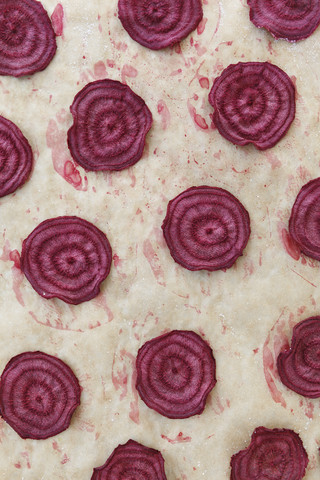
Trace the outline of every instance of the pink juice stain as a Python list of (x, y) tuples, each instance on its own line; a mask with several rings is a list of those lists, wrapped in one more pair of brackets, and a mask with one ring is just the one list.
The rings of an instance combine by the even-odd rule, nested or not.
[(62, 36), (63, 39), (64, 18), (64, 12), (62, 4), (58, 3), (55, 8), (51, 16), (51, 20), (54, 31), (57, 37), (58, 36)]
[(161, 126), (163, 130), (166, 130), (168, 127), (170, 123), (170, 113), (166, 104), (163, 100), (160, 100), (157, 105), (157, 110), (161, 117)]
[(172, 439), (165, 435), (161, 434), (161, 438), (166, 440), (170, 443), (172, 444), (181, 443), (191, 442), (192, 438), (191, 436), (184, 436), (183, 432), (179, 432), (176, 437)]
[(165, 286), (166, 284), (164, 280), (164, 272), (160, 263), (160, 262), (159, 258), (152, 245), (150, 240), (148, 239), (144, 241), (143, 246), (143, 253), (149, 264), (156, 280), (160, 285)]
[(189, 113), (194, 122), (196, 126), (197, 127), (203, 130), (207, 130), (208, 129), (208, 125), (206, 121), (201, 115), (197, 113), (196, 109), (190, 102), (190, 100), (188, 100), (187, 105)]
[(134, 78), (138, 75), (138, 71), (133, 67), (127, 64), (125, 64), (122, 69), (121, 72), (121, 79), (122, 83), (126, 84), (126, 77)]
[(288, 254), (295, 260), (299, 260), (301, 254), (301, 250), (297, 244), (292, 238), (289, 233), (285, 228), (282, 228), (281, 233), (281, 238), (284, 246)]
[(17, 300), (21, 306), (25, 306), (20, 287), (24, 279), (24, 276), (21, 270), (20, 263), (20, 253), (16, 250), (10, 250), (10, 245), (7, 239), (3, 248), (3, 251), (0, 257), (0, 260), (7, 262), (8, 261), (12, 261), (13, 265), (11, 269), (12, 275), (12, 288), (15, 294)]
[(106, 67), (105, 63), (102, 61), (98, 61), (94, 66), (94, 74), (95, 78), (100, 79), (101, 79), (105, 78), (107, 74)]

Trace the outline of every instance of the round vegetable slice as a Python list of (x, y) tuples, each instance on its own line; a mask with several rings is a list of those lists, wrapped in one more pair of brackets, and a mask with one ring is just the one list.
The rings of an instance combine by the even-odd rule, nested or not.
[(46, 68), (52, 59), (56, 51), (56, 40), (54, 31), (47, 13), (40, 2), (33, 0), (0, 0), (0, 75), (9, 75), (17, 77), (33, 74)]
[(13, 123), (0, 115), (0, 198), (13, 192), (24, 184), (28, 178), (31, 172), (33, 163), (33, 154), (28, 141), (23, 135), (19, 128)]
[(116, 170), (122, 170), (134, 164), (141, 158), (145, 143), (145, 138), (152, 125), (152, 116), (143, 99), (134, 93), (128, 86), (116, 81), (107, 79), (96, 81), (88, 84), (76, 95), (70, 109), (75, 122), (68, 132), (68, 145), (72, 156), (76, 162), (89, 171)]
[(255, 480), (259, 479), (278, 480), (301, 480), (305, 474), (305, 471), (308, 464), (308, 457), (301, 440), (298, 434), (291, 430), (287, 429), (268, 429), (264, 427), (257, 427), (252, 435), (250, 445), (245, 449), (232, 456), (231, 461), (231, 480)]
[(131, 37), (140, 44), (150, 49), (157, 50), (173, 45), (185, 38), (197, 27), (203, 16), (201, 0), (119, 0), (118, 4), (119, 18), (123, 26)]
[(0, 387), (0, 410), (3, 418), (22, 438), (43, 439), (53, 436), (67, 429), (70, 423), (73, 412), (80, 403), (80, 386), (78, 380), (69, 366), (56, 357), (38, 351), (22, 353), (12, 358), (6, 366), (1, 376)]
[(169, 418), (186, 418), (203, 412), (208, 395), (216, 383), (215, 371), (216, 367), (211, 348), (199, 335), (192, 331), (181, 331), (175, 330), (155, 338), (147, 342), (139, 349), (136, 361), (137, 375), (136, 387), (142, 399), (148, 407)]
[(78, 304), (90, 300), (99, 294), (101, 282), (109, 275), (112, 258), (112, 251), (108, 240), (104, 233), (92, 224), (83, 219), (73, 216), (64, 216), (46, 220), (38, 225), (23, 242), (21, 257), (21, 268), (34, 289), (46, 299), (56, 297), (70, 304)]
[(320, 23), (320, 4), (318, 0), (305, 0), (301, 1), (283, 0), (248, 0), (248, 4), (250, 8), (250, 19), (257, 28), (265, 27), (275, 38), (280, 38), (292, 41), (296, 41), (304, 39), (308, 37), (313, 33)]
[(320, 316), (314, 316), (306, 319), (295, 326), (293, 332), (291, 348), (289, 350), (281, 352), (278, 357), (277, 362), (278, 371), (282, 382), (290, 389), (301, 395), (310, 398), (316, 398), (320, 397)]
[(294, 203), (289, 221), (289, 231), (291, 236), (298, 245), (304, 254), (317, 260), (320, 260), (320, 233), (319, 229), (320, 217), (319, 203), (320, 199), (320, 178), (313, 179), (302, 187)]
[(227, 191), (218, 187), (201, 186), (189, 188), (170, 201), (167, 208), (167, 213), (162, 226), (164, 236), (173, 259), (184, 267), (190, 270), (199, 270), (204, 269), (212, 271), (231, 267), (246, 247), (250, 233), (250, 221), (249, 214), (237, 198)]
[(166, 477), (164, 467), (164, 460), (160, 452), (156, 450), (140, 444), (133, 440), (129, 440), (126, 444), (120, 445), (116, 448), (103, 466), (95, 468), (91, 480), (117, 480), (122, 479), (147, 480), (166, 480)]
[(214, 109), (213, 120), (221, 135), (233, 143), (242, 146), (251, 143), (261, 150), (273, 147), (287, 132), (295, 116), (295, 88), (293, 83), (286, 73), (278, 67), (268, 62), (251, 62), (229, 65), (222, 73), (220, 77), (216, 78), (209, 94), (209, 101)]

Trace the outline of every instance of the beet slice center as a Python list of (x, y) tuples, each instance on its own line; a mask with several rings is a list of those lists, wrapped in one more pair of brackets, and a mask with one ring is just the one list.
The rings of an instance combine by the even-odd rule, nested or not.
[(104, 233), (92, 224), (81, 218), (64, 216), (46, 220), (40, 224), (33, 231), (23, 242), (21, 257), (21, 268), (34, 289), (46, 299), (56, 297), (70, 304), (78, 304), (91, 299), (98, 295), (102, 281), (108, 276), (110, 270), (112, 258), (112, 251), (108, 240)]
[(26, 352), (13, 357), (7, 364), (1, 376), (0, 387), (0, 410), (3, 418), (22, 438), (43, 439), (56, 435), (68, 428), (74, 411), (80, 403), (80, 386), (78, 380), (69, 366), (59, 359), (42, 352)]
[(248, 213), (238, 199), (226, 190), (215, 187), (202, 186), (198, 187), (192, 187), (183, 192), (169, 202), (166, 216), (162, 225), (163, 233), (173, 259), (182, 266), (190, 270), (198, 270), (205, 269), (211, 271), (231, 267), (243, 251), (248, 241), (250, 233), (250, 221)]

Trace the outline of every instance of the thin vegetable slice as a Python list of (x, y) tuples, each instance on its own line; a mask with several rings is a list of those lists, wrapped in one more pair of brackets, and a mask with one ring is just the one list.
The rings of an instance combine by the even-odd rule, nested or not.
[(229, 65), (215, 81), (209, 94), (209, 101), (214, 109), (213, 120), (221, 135), (233, 143), (242, 146), (251, 143), (261, 150), (273, 147), (287, 132), (295, 116), (295, 88), (293, 83), (286, 73), (278, 67), (268, 62), (251, 62)]
[(314, 316), (306, 319), (295, 326), (293, 330), (292, 343), (290, 349), (279, 354), (277, 361), (278, 370), (281, 380), (288, 388), (305, 397), (312, 398), (320, 398), (320, 316)]
[(0, 75), (8, 75), (17, 77), (34, 74), (34, 73), (45, 69), (51, 61), (56, 51), (56, 40), (54, 31), (47, 13), (40, 2), (33, 0), (0, 0)]
[(313, 179), (302, 187), (294, 203), (289, 221), (289, 231), (292, 238), (298, 245), (304, 254), (317, 260), (320, 260), (320, 229), (319, 231), (320, 215), (319, 203), (320, 201), (320, 178)]
[(318, 0), (305, 0), (301, 1), (283, 0), (248, 0), (248, 4), (250, 8), (250, 19), (257, 28), (265, 27), (275, 38), (285, 39), (291, 41), (296, 41), (304, 39), (308, 37), (313, 33), (320, 23), (320, 4)]
[(46, 299), (56, 297), (70, 304), (78, 304), (90, 300), (99, 294), (101, 282), (109, 275), (112, 258), (112, 251), (108, 240), (104, 233), (92, 224), (83, 219), (73, 216), (64, 216), (46, 220), (38, 225), (33, 231), (23, 242), (21, 257), (21, 268), (34, 289)]
[(38, 351), (22, 353), (12, 358), (6, 366), (1, 376), (0, 387), (0, 410), (3, 418), (22, 438), (43, 439), (56, 435), (68, 428), (74, 411), (80, 403), (80, 386), (78, 380), (69, 366), (56, 357)]
[(145, 138), (152, 125), (152, 116), (143, 99), (134, 93), (128, 86), (116, 81), (107, 79), (96, 81), (88, 84), (76, 95), (70, 109), (75, 122), (68, 132), (68, 145), (72, 156), (76, 162), (89, 171), (116, 170), (122, 170), (134, 164), (141, 158), (145, 143)]
[(133, 440), (129, 440), (126, 444), (120, 445), (116, 448), (103, 466), (95, 468), (91, 480), (117, 480), (122, 479), (147, 480), (166, 480), (166, 477), (164, 467), (164, 460), (160, 452), (156, 450), (140, 444)]
[(139, 349), (136, 361), (137, 375), (136, 387), (142, 399), (148, 407), (169, 418), (186, 418), (203, 412), (208, 395), (216, 383), (215, 371), (216, 367), (211, 348), (199, 335), (192, 331), (181, 331), (175, 330), (155, 338), (147, 342)]
[(199, 270), (204, 269), (212, 271), (231, 267), (246, 247), (250, 233), (250, 221), (249, 214), (237, 198), (227, 191), (218, 187), (200, 186), (187, 189), (169, 202), (166, 216), (162, 225), (163, 233), (173, 259), (184, 267), (190, 270)]
[(298, 434), (291, 430), (287, 429), (268, 429), (264, 427), (257, 427), (252, 435), (250, 445), (245, 449), (232, 456), (231, 463), (231, 480), (255, 480), (259, 479), (278, 480), (300, 480), (304, 477), (306, 468), (308, 464), (308, 457), (301, 440)]
[(23, 185), (27, 180), (31, 172), (33, 163), (33, 154), (28, 141), (16, 125), (4, 117), (0, 116), (0, 197), (10, 194)]
[(201, 20), (203, 15), (201, 0), (119, 0), (118, 4), (119, 18), (123, 26), (131, 37), (140, 44), (150, 49), (157, 50), (173, 45), (185, 38), (195, 29)]

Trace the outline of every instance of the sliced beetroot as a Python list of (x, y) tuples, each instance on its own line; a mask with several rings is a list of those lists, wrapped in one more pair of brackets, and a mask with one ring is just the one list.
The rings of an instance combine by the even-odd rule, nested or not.
[(186, 418), (203, 412), (208, 395), (216, 383), (215, 371), (216, 367), (212, 351), (209, 345), (198, 335), (192, 331), (181, 331), (175, 330), (155, 338), (147, 342), (139, 349), (136, 361), (137, 375), (136, 387), (142, 399), (148, 407), (169, 418)]
[(119, 0), (118, 4), (119, 18), (123, 26), (131, 37), (140, 44), (150, 49), (157, 50), (173, 45), (185, 38), (195, 29), (201, 20), (203, 15), (201, 0)]
[(183, 192), (169, 202), (166, 216), (162, 225), (163, 233), (173, 259), (184, 267), (190, 270), (199, 270), (204, 269), (212, 271), (231, 267), (246, 247), (250, 233), (250, 221), (248, 213), (238, 199), (226, 190), (217, 187), (201, 186), (199, 187), (192, 187)]
[(257, 427), (252, 435), (250, 445), (245, 449), (232, 456), (231, 463), (231, 480), (256, 480), (260, 479), (277, 480), (300, 480), (304, 477), (306, 468), (308, 464), (308, 457), (301, 440), (298, 434), (291, 430), (287, 429), (268, 429), (264, 427)]
[(13, 192), (24, 184), (28, 178), (31, 172), (33, 163), (33, 154), (28, 141), (16, 125), (4, 117), (0, 116), (0, 198)]
[(88, 171), (116, 170), (122, 170), (134, 164), (141, 158), (145, 143), (145, 138), (152, 125), (152, 116), (143, 99), (134, 93), (128, 86), (116, 81), (106, 79), (89, 83), (76, 95), (70, 109), (75, 122), (68, 132), (68, 145), (72, 156), (76, 162)]
[(278, 67), (268, 62), (251, 62), (229, 65), (215, 81), (209, 95), (209, 101), (214, 109), (213, 120), (221, 135), (233, 143), (242, 146), (251, 143), (261, 150), (273, 147), (287, 132), (295, 116), (295, 88), (293, 83), (286, 73)]
[(109, 275), (112, 258), (112, 251), (108, 240), (104, 233), (92, 224), (83, 219), (73, 216), (64, 216), (46, 220), (39, 224), (23, 242), (21, 257), (21, 268), (34, 289), (42, 296), (47, 299), (56, 297), (70, 304), (78, 304), (90, 300), (99, 294), (101, 282)]
[(319, 207), (320, 197), (320, 178), (316, 178), (302, 187), (296, 199), (292, 209), (289, 224), (289, 231), (291, 236), (298, 245), (304, 254), (317, 260), (320, 260), (320, 232), (319, 228), (320, 220), (320, 211)]
[(301, 395), (310, 398), (316, 398), (320, 397), (320, 316), (311, 317), (301, 322), (294, 327), (293, 332), (291, 348), (289, 350), (281, 352), (278, 357), (277, 362), (278, 371), (282, 382), (290, 389)]
[(80, 403), (80, 386), (78, 380), (69, 366), (59, 359), (45, 353), (39, 352), (26, 352), (13, 357), (6, 366), (1, 376), (0, 387), (0, 411), (3, 418), (22, 438), (43, 439), (56, 435), (68, 428), (74, 411)]
[(265, 27), (275, 38), (285, 39), (291, 41), (296, 41), (304, 39), (308, 37), (313, 33), (320, 23), (320, 5), (319, 0), (305, 0), (301, 1), (283, 0), (247, 0), (250, 7), (250, 19), (257, 28)]
[(164, 460), (160, 452), (156, 450), (140, 444), (130, 439), (126, 444), (120, 445), (116, 448), (103, 466), (95, 468), (91, 480), (113, 480), (128, 479), (137, 480), (166, 480), (164, 465)]
[(56, 51), (56, 40), (54, 31), (47, 13), (40, 2), (33, 0), (1, 0), (0, 19), (0, 75), (9, 75), (17, 77), (33, 74), (46, 68), (52, 59)]

